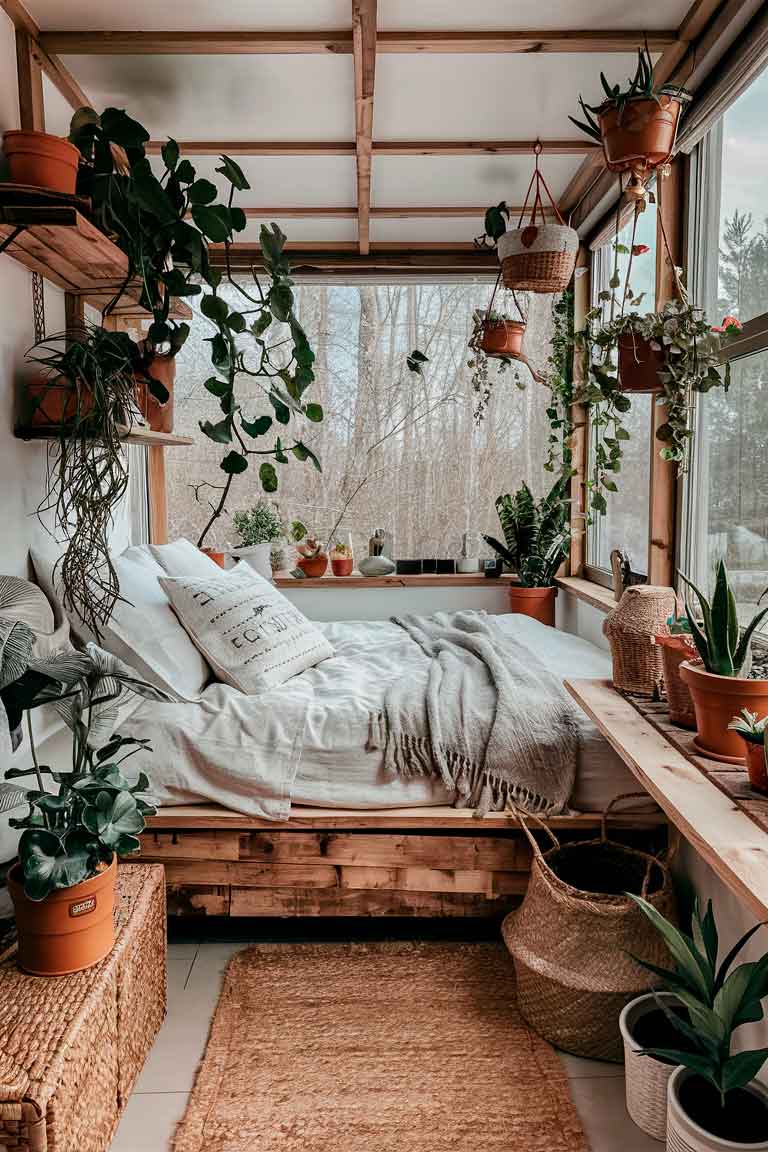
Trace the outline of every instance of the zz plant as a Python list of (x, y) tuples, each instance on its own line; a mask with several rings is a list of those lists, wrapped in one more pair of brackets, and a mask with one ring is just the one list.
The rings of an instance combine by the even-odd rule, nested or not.
[[(0, 786), (3, 810), (26, 803), (29, 809), (25, 817), (9, 820), (12, 827), (22, 830), (19, 846), (25, 893), (31, 900), (40, 901), (56, 889), (69, 888), (95, 875), (101, 866), (110, 863), (114, 854), (123, 855), (139, 850), (138, 834), (143, 830), (146, 816), (155, 813), (146, 796), (150, 783), (143, 772), (132, 783), (124, 774), (122, 765), (134, 753), (149, 748), (148, 740), (113, 734), (121, 700), (131, 693), (154, 700), (168, 699), (164, 693), (139, 679), (127, 666), (91, 643), (85, 653), (69, 651), (29, 664), (23, 674), (0, 691), (11, 728), (16, 728), (26, 714), (33, 765), (31, 769), (5, 769), (6, 784)], [(72, 760), (70, 770), (59, 770), (38, 762), (30, 713), (45, 704), (53, 705), (72, 732)], [(12, 782), (33, 775), (36, 786), (28, 790)], [(46, 777), (55, 787), (46, 787)]]
[(569, 475), (562, 475), (542, 499), (536, 502), (526, 483), (513, 495), (506, 494), (498, 497), (495, 504), (505, 541), (504, 545), (491, 536), (484, 536), (485, 540), (520, 578), (523, 587), (552, 587), (558, 569), (567, 555), (571, 536), (570, 518)]

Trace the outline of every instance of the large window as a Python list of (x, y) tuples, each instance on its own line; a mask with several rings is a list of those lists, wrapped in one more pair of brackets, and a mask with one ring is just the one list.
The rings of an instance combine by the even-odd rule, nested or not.
[[(649, 465), (651, 446), (651, 395), (632, 396), (632, 408), (623, 421), (631, 439), (624, 445), (622, 468), (616, 479), (619, 492), (606, 494), (608, 509), (604, 516), (595, 516), (588, 538), (588, 564), (594, 577), (610, 571), (610, 553), (617, 548), (628, 555), (633, 569), (645, 574), (648, 561)], [(635, 309), (643, 314), (655, 309), (656, 243), (656, 209), (650, 204), (638, 219), (633, 243), (648, 250), (632, 258), (631, 287), (636, 298), (641, 296), (641, 303)], [(618, 278), (621, 286), (615, 294), (620, 297), (626, 278), (633, 227), (631, 219), (620, 230), (617, 242), (612, 238), (595, 250), (592, 269), (592, 292), (594, 306), (600, 303), (600, 292), (609, 290), (618, 256)], [(603, 308), (608, 316), (608, 305), (604, 303)]]
[[(466, 283), (304, 284), (297, 288), (300, 316), (317, 356), (312, 398), (324, 405), (324, 423), (302, 428), (302, 436), (322, 460), (322, 474), (296, 461), (279, 469), (278, 503), (283, 516), (300, 518), (319, 534), (329, 533), (347, 498), (362, 484), (346, 512), (343, 529), (352, 533), (358, 555), (373, 530), (380, 527), (393, 535), (395, 552), (399, 557), (452, 557), (459, 554), (463, 532), (500, 534), (493, 503), (498, 494), (515, 489), (525, 479), (539, 495), (554, 478), (541, 468), (547, 454), (549, 392), (521, 364), (500, 373), (492, 360), (489, 371), (490, 397), (484, 418), (478, 422), (468, 346), (474, 309), (488, 306), (492, 284)], [(202, 386), (210, 373), (208, 321), (196, 315), (191, 336), (177, 360), (175, 430), (196, 436), (196, 445), (167, 454), (169, 533), (196, 539), (207, 517), (209, 489), (194, 487), (205, 481), (220, 485), (220, 447), (200, 437), (198, 420), (215, 418), (216, 401)], [(546, 365), (551, 334), (551, 297), (531, 298), (525, 350), (538, 369)], [(230, 503), (230, 513), (262, 497), (255, 469), (238, 478)], [(417, 346), (430, 358), (422, 378), (407, 371), (406, 355)], [(209, 543), (236, 542), (230, 518), (219, 520)], [(259, 412), (258, 393), (253, 393), (251, 419)]]
[(698, 295), (714, 324), (727, 314), (737, 316), (745, 326), (743, 336), (730, 347), (732, 381), (729, 393), (715, 389), (699, 399), (696, 460), (690, 483), (688, 549), (683, 561), (702, 585), (710, 585), (716, 563), (723, 557), (730, 569), (741, 616), (751, 617), (758, 596), (768, 584), (768, 222), (765, 205), (765, 187), (768, 176), (768, 72), (763, 72), (732, 106), (697, 152), (692, 210), (700, 218), (699, 234), (703, 239), (698, 252), (694, 251)]

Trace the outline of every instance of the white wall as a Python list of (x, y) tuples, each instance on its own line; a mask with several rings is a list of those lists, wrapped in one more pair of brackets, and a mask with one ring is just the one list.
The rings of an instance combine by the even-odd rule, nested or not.
[(296, 581), (296, 587), (280, 589), (309, 619), (317, 621), (355, 620), (386, 620), (393, 616), (411, 613), (428, 614), (439, 611), (472, 610), (484, 610), (490, 613), (508, 612), (508, 588), (488, 579), (488, 586), (450, 587), (398, 587), (345, 588), (340, 578), (337, 586), (326, 588), (302, 588), (301, 581)]
[(560, 589), (557, 599), (556, 618), (557, 627), (561, 630), (582, 637), (598, 647), (608, 650), (609, 644), (602, 630), (606, 613)]

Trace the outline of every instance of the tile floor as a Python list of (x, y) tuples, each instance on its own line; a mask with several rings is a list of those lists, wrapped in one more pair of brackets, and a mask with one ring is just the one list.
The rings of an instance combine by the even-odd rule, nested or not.
[[(168, 956), (168, 1015), (126, 1109), (110, 1152), (167, 1152), (177, 1123), (181, 1118), (207, 1038), (210, 1020), (216, 1005), (227, 961), (236, 951), (247, 946), (247, 940), (172, 940)], [(562, 1054), (571, 1082), (572, 1094), (593, 1152), (658, 1152), (663, 1147), (634, 1126), (625, 1112), (623, 1068)]]

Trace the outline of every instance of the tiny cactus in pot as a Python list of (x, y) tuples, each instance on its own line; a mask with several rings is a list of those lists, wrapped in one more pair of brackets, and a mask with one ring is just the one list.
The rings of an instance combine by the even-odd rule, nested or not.
[(728, 726), (730, 730), (739, 733), (745, 744), (745, 759), (751, 787), (756, 791), (768, 795), (768, 744), (766, 744), (766, 727), (768, 723), (768, 714), (760, 718), (754, 713), (743, 707), (740, 713), (731, 720)]

